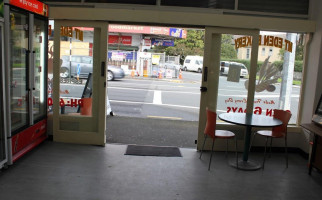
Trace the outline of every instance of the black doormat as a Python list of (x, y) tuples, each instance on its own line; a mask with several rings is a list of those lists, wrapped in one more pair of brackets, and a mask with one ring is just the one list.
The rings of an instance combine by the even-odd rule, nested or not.
[(128, 145), (126, 150), (125, 155), (145, 156), (154, 156), (173, 157), (182, 157), (181, 153), (178, 147), (171, 147), (153, 146), (148, 146), (132, 145)]

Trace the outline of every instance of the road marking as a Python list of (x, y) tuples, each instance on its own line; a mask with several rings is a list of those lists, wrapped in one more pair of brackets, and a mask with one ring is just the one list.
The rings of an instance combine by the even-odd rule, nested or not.
[[(156, 104), (144, 102), (138, 102), (124, 101), (114, 100), (110, 100), (110, 102), (122, 103), (135, 104), (141, 104), (152, 105), (156, 105)], [(199, 107), (187, 106), (180, 105), (166, 104), (160, 104), (157, 106), (161, 106), (176, 107), (184, 108), (195, 109), (199, 109)]]
[(161, 96), (161, 91), (157, 90), (155, 90), (154, 93), (153, 104), (162, 104), (162, 96), (161, 98), (162, 94)]
[(155, 118), (168, 119), (179, 120), (183, 119), (178, 117), (173, 117), (159, 116), (153, 116), (149, 115), (146, 117), (151, 118)]

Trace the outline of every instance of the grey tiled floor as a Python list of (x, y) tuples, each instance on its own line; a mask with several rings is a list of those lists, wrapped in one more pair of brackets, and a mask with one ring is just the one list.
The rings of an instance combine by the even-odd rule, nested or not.
[[(322, 174), (314, 170), (311, 177), (307, 173), (307, 161), (298, 154), (290, 154), (289, 161), (289, 169), (285, 168), (284, 154), (274, 153), (267, 161), (264, 170), (250, 171), (237, 170), (229, 166), (224, 153), (215, 152), (210, 172), (207, 169), (208, 165), (209, 153), (206, 152), (200, 161), (199, 154), (195, 149), (181, 148), (182, 157), (145, 157), (124, 155), (127, 145), (109, 144), (104, 147), (68, 144), (46, 141), (7, 169), (0, 172), (0, 200), (11, 200), (49, 200), (53, 199), (62, 200), (68, 199), (75, 200), (99, 200), (104, 199), (119, 200), (153, 200), (201, 200), (214, 199), (218, 200), (225, 199), (266, 199), (270, 200), (281, 199), (322, 199)], [(255, 160), (262, 160), (262, 153), (251, 153), (250, 157)], [(229, 154), (231, 160), (234, 154)]]

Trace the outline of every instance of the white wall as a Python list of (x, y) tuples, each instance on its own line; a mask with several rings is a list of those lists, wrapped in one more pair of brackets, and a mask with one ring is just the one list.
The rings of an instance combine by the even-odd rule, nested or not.
[(318, 100), (322, 91), (322, 14), (321, 10), (322, 6), (322, 0), (310, 0), (310, 20), (316, 20), (316, 31), (313, 35), (313, 37), (309, 48), (308, 65), (305, 72), (306, 83), (303, 89), (303, 95), (302, 93), (303, 101), (303, 110), (301, 123), (306, 123), (311, 122), (311, 118), (315, 109)]

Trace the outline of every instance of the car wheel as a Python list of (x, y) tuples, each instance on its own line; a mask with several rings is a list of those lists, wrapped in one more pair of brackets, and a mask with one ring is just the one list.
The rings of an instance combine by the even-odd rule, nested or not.
[(114, 80), (114, 76), (113, 72), (109, 71), (108, 70), (107, 79), (109, 81), (113, 81)]
[(69, 70), (68, 69), (63, 67), (63, 68), (60, 69), (60, 77), (65, 78), (69, 77)]
[(198, 69), (198, 73), (202, 73), (202, 71), (199, 67)]
[(187, 67), (184, 67), (184, 71), (187, 71)]

